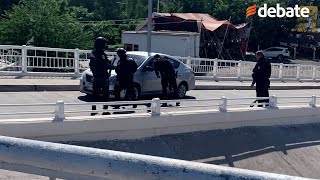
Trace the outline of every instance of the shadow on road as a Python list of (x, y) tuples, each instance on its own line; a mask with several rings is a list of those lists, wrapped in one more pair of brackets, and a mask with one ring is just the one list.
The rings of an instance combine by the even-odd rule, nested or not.
[[(79, 100), (85, 102), (113, 102), (116, 100), (113, 98), (107, 100), (101, 97), (101, 99), (96, 99), (91, 95), (85, 95), (77, 97)], [(132, 109), (138, 108), (136, 107), (135, 107), (131, 104), (124, 104), (126, 105), (122, 105), (118, 108), (122, 109), (122, 112), (114, 112), (111, 114), (131, 114), (137, 112)], [(151, 100), (154, 98), (160, 97), (158, 96), (142, 96), (140, 100)], [(187, 96), (183, 99), (196, 99), (195, 97), (191, 96)], [(147, 104), (138, 105), (138, 107), (141, 106), (145, 106), (149, 107), (152, 105), (149, 103)], [(109, 109), (112, 108), (116, 108), (116, 106), (114, 105), (109, 105), (111, 106), (107, 108)], [(176, 106), (169, 103), (168, 107), (171, 107)], [(179, 102), (179, 99), (176, 99), (176, 102)], [(125, 109), (131, 109), (127, 111)]]
[[(105, 100), (102, 98), (99, 100), (94, 99), (92, 95), (82, 95), (84, 96), (80, 96), (77, 98), (81, 101), (86, 102), (112, 102), (116, 100), (113, 98), (108, 99), (110, 100)], [(160, 98), (160, 96), (156, 96), (156, 95), (154, 96), (143, 96), (139, 99), (142, 100), (152, 100), (154, 98)], [(182, 99), (196, 99), (196, 97), (190, 96), (184, 96), (186, 97)], [(177, 100), (178, 102), (178, 99)]]

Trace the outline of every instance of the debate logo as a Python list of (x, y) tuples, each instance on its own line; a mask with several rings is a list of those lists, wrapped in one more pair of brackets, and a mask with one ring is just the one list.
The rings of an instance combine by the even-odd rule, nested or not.
[(252, 16), (252, 15), (256, 14), (256, 10), (257, 8), (256, 3), (255, 5), (248, 7), (246, 11), (246, 17)]
[[(310, 13), (310, 12), (309, 8), (305, 7), (302, 7), (302, 8), (297, 5), (293, 6), (295, 7), (290, 7), (284, 8), (280, 6), (277, 2), (276, 7), (268, 7), (267, 3), (266, 5), (265, 3), (262, 8), (261, 6), (258, 10), (258, 16), (263, 18), (266, 17), (276, 18), (275, 17), (281, 18), (286, 17), (290, 18), (295, 17), (299, 17), (308, 18)], [(255, 5), (248, 7), (246, 11), (246, 17), (248, 17), (256, 14), (257, 12), (257, 8), (256, 3)]]

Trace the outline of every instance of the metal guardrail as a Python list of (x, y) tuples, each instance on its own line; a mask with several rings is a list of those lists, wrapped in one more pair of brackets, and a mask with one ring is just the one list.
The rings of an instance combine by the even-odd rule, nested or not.
[[(0, 45), (0, 75), (22, 75), (65, 76), (75, 76), (79, 77), (81, 72), (89, 68), (89, 56), (90, 50), (68, 49), (54, 48), (25, 46)], [(252, 70), (256, 63), (254, 62), (227, 60), (213, 59), (186, 57), (175, 57), (192, 67), (197, 79), (216, 80), (251, 80)], [(295, 65), (290, 64), (272, 63), (272, 71), (271, 80), (299, 80), (320, 81), (320, 66), (304, 65), (295, 64)], [(117, 54), (114, 52), (106, 52), (109, 58)], [(41, 72), (42, 73), (33, 73), (34, 70)], [(56, 73), (47, 74), (52, 71), (56, 72)]]
[[(314, 94), (312, 97), (279, 97), (275, 96), (267, 97), (260, 97), (238, 98), (228, 98), (224, 97), (211, 99), (185, 99), (163, 100), (156, 98), (146, 101), (129, 101), (107, 102), (97, 102), (75, 103), (65, 103), (61, 100), (54, 103), (26, 104), (0, 104), (0, 108), (6, 113), (0, 113), (0, 119), (2, 115), (3, 116), (28, 115), (32, 114), (47, 115), (54, 115), (54, 121), (62, 122), (66, 119), (66, 114), (71, 114), (74, 116), (81, 116), (79, 115), (75, 115), (73, 114), (88, 113), (98, 113), (105, 112), (103, 113), (124, 112), (133, 111), (135, 112), (140, 111), (144, 111), (149, 112), (151, 116), (160, 116), (162, 110), (167, 110), (164, 112), (176, 112), (180, 109), (203, 108), (207, 108), (212, 111), (216, 110), (218, 112), (226, 112), (230, 109), (237, 108), (243, 108), (251, 111), (250, 107), (257, 106), (268, 106), (268, 108), (277, 108), (278, 105), (285, 106), (290, 106), (303, 105), (308, 106), (313, 108), (317, 107), (317, 98)], [(76, 109), (72, 110), (65, 110), (68, 108), (83, 106), (88, 106), (88, 108), (93, 105), (116, 106), (143, 105), (143, 108), (138, 108), (112, 109), (90, 110)], [(45, 106), (55, 108), (54, 112), (49, 110), (41, 112), (28, 112), (25, 110), (22, 112), (16, 111), (14, 112), (5, 112), (5, 108), (10, 107), (12, 111), (12, 107), (34, 107)], [(177, 103), (189, 103), (189, 105), (182, 106), (163, 106), (164, 104)], [(268, 104), (264, 102), (255, 102), (251, 103), (252, 101), (260, 100), (266, 100), (270, 100)], [(245, 103), (243, 103), (247, 101), (251, 101), (250, 103)], [(206, 104), (200, 104), (202, 103), (208, 103)], [(47, 116), (42, 118), (48, 118)]]
[[(205, 77), (210, 78), (214, 80), (222, 79), (229, 80), (227, 79), (236, 80), (243, 80), (252, 79), (252, 71), (256, 63), (255, 62), (241, 61), (228, 60), (212, 59), (196, 58), (190, 57), (176, 57), (192, 67), (198, 78)], [(298, 80), (296, 81), (304, 80), (319, 81), (320, 77), (320, 66), (306, 65), (294, 64), (272, 63), (272, 69), (271, 80)]]
[(50, 180), (58, 178), (67, 179), (78, 179), (76, 180), (89, 179), (99, 180), (106, 179), (129, 179), (133, 180), (138, 179), (181, 179), (185, 180), (204, 179), (268, 179), (272, 180), (275, 179), (279, 180), (284, 179), (306, 179), (303, 178), (277, 174), (227, 167), (188, 161), (180, 160), (144, 155), (122, 152), (69, 145), (8, 137), (0, 136), (0, 168), (9, 170), (26, 172), (27, 173), (50, 177)]

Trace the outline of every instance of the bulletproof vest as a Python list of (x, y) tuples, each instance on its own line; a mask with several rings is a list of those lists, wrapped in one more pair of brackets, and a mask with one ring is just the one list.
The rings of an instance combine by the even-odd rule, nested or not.
[(128, 59), (121, 59), (119, 60), (116, 68), (117, 78), (120, 79), (124, 79), (133, 78), (133, 76), (137, 69), (137, 66), (134, 60), (130, 58), (126, 58)]
[(109, 74), (108, 70), (110, 69), (111, 63), (108, 59), (105, 53), (101, 50), (95, 50), (91, 53), (90, 58), (90, 67), (94, 76), (101, 77), (105, 77), (109, 76)]

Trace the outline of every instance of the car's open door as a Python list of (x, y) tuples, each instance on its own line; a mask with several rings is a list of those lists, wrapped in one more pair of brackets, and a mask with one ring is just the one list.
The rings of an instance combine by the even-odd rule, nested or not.
[(143, 81), (142, 90), (144, 93), (160, 93), (162, 90), (161, 82), (161, 78), (157, 78), (156, 74), (153, 68), (153, 59), (150, 59), (148, 63), (145, 64), (147, 65), (143, 67), (142, 72), (142, 77)]

